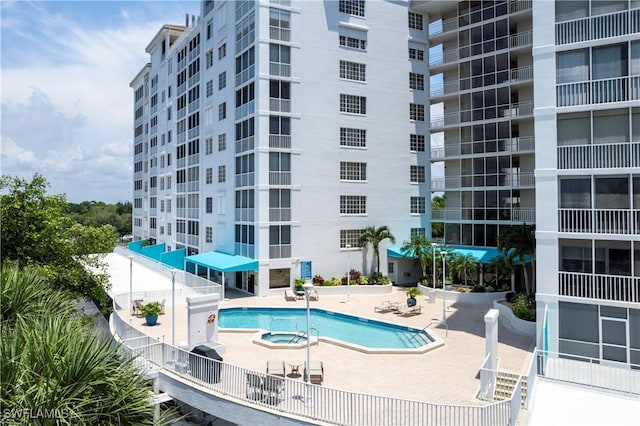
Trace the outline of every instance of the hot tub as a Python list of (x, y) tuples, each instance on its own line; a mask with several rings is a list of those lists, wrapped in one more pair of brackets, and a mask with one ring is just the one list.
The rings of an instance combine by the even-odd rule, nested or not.
[[(255, 343), (269, 348), (278, 349), (297, 349), (306, 347), (307, 343), (307, 337), (304, 333), (286, 332), (277, 332), (275, 331), (267, 332), (262, 331), (254, 334), (253, 341)], [(312, 335), (310, 340), (310, 344), (317, 344), (318, 342), (317, 338)]]

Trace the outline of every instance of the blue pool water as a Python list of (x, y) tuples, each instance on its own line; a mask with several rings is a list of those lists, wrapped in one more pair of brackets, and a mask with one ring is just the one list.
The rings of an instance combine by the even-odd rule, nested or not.
[[(411, 349), (421, 347), (434, 341), (432, 337), (424, 331), (409, 327), (371, 320), (314, 308), (311, 312), (311, 327), (316, 329), (321, 337), (326, 337), (361, 346), (374, 349)], [(292, 332), (306, 331), (306, 308), (245, 308), (227, 308), (219, 310), (219, 324), (220, 328), (257, 329)], [(316, 334), (312, 329), (311, 336)]]

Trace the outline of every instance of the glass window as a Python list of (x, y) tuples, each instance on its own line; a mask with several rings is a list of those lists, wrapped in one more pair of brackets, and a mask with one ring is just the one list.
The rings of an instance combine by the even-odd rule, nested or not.
[(591, 187), (589, 178), (582, 178), (570, 179), (560, 179), (560, 208), (591, 208)]
[(628, 67), (627, 63), (628, 47), (626, 43), (618, 45), (593, 48), (592, 53), (592, 79), (595, 80), (619, 77), (628, 75)]
[[(586, 49), (557, 53), (557, 59), (556, 82), (559, 84), (565, 83), (585, 81), (589, 80), (589, 71), (588, 50)], [(604, 57), (606, 52), (604, 52), (599, 56)]]
[(629, 193), (629, 179), (626, 177), (597, 177), (595, 180), (595, 209), (628, 209), (630, 204)]

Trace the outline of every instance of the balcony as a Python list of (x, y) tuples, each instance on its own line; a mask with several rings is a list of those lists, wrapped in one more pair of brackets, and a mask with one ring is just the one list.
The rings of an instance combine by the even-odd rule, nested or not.
[(286, 28), (275, 27), (271, 26), (270, 29), (270, 39), (272, 40), (276, 40), (285, 42), (289, 42), (290, 40), (290, 29)]
[(247, 68), (236, 74), (235, 79), (236, 87), (241, 85), (253, 78), (255, 75), (255, 65), (252, 65)]
[(236, 208), (235, 211), (235, 221), (253, 222), (255, 219), (255, 209), (253, 208)]
[(463, 143), (461, 144), (448, 144), (444, 146), (435, 147), (431, 149), (431, 161), (441, 161), (445, 159), (449, 159), (459, 157), (465, 155), (473, 155), (481, 153), (501, 153), (508, 152), (515, 153), (534, 152), (535, 149), (534, 136), (525, 136), (523, 137)]
[(640, 32), (640, 9), (633, 9), (624, 11), (556, 23), (556, 45), (562, 45), (621, 36)]
[(248, 172), (250, 173), (246, 173), (236, 174), (235, 179), (235, 187), (253, 186), (255, 182), (255, 173), (253, 172)]
[(558, 294), (563, 296), (636, 303), (640, 303), (640, 277), (636, 277), (568, 272), (558, 272)]
[(620, 209), (588, 209), (562, 208), (558, 210), (558, 229), (560, 232), (579, 233), (629, 235), (640, 235), (640, 210)]
[(249, 137), (245, 138), (235, 141), (235, 153), (239, 153), (247, 151), (252, 150), (254, 149), (255, 139), (254, 135)]
[(275, 134), (269, 134), (269, 148), (284, 149), (291, 149), (291, 135)]
[[(535, 208), (516, 208), (502, 207), (498, 209), (494, 208), (486, 208), (487, 213), (482, 220), (490, 220), (509, 221), (517, 223), (535, 223)], [(431, 211), (431, 220), (442, 222), (458, 222), (468, 220), (473, 220), (473, 208), (464, 208), (465, 212), (463, 215), (463, 208), (445, 208), (443, 209), (436, 209)], [(493, 217), (488, 213), (489, 211), (493, 211)], [(500, 215), (497, 218), (498, 210)]]
[(431, 116), (430, 125), (432, 129), (438, 129), (446, 127), (455, 126), (464, 123), (494, 119), (498, 117), (519, 118), (533, 116), (534, 101), (523, 101), (523, 102), (482, 109), (458, 111)]
[(291, 185), (291, 171), (269, 171), (269, 185)]
[(530, 81), (533, 80), (533, 65), (521, 67), (510, 70), (510, 81), (512, 84), (520, 82)]
[(291, 100), (289, 99), (275, 98), (270, 98), (269, 107), (270, 111), (275, 112), (291, 112)]
[(556, 85), (557, 106), (562, 107), (582, 105), (592, 105), (606, 103), (640, 100), (640, 75), (599, 80), (575, 82)]
[(445, 82), (442, 84), (435, 84), (430, 86), (430, 98), (436, 98), (457, 93), (460, 89), (460, 84), (458, 80), (455, 81)]
[(510, 39), (510, 44), (509, 48), (512, 49), (532, 45), (533, 35), (532, 31), (527, 31), (525, 32), (518, 33), (510, 36), (509, 41)]
[(253, 100), (246, 103), (235, 108), (235, 120), (239, 120), (255, 112), (255, 100)]
[(291, 208), (269, 208), (269, 220), (272, 222), (286, 222), (291, 221)]
[(272, 76), (291, 77), (291, 65), (286, 63), (270, 62), (269, 67), (270, 75)]
[(640, 142), (632, 142), (628, 143), (604, 144), (570, 145), (572, 146), (557, 146), (558, 169), (589, 169), (612, 168), (636, 168), (640, 167)]

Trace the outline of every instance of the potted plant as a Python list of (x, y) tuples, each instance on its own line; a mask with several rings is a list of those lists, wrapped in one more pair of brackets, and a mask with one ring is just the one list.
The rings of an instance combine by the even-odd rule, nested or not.
[(411, 287), (407, 292), (407, 306), (412, 307), (410, 306), (415, 306), (417, 303), (416, 296), (422, 294), (421, 290), (417, 287)]
[(162, 305), (158, 301), (154, 301), (148, 303), (143, 306), (142, 311), (142, 315), (145, 317), (147, 325), (152, 326), (156, 324), (158, 316), (162, 310)]
[(295, 280), (294, 278), (294, 283), (295, 291), (298, 292), (302, 292), (303, 290), (303, 285), (305, 284), (306, 280), (302, 278), (296, 278)]

